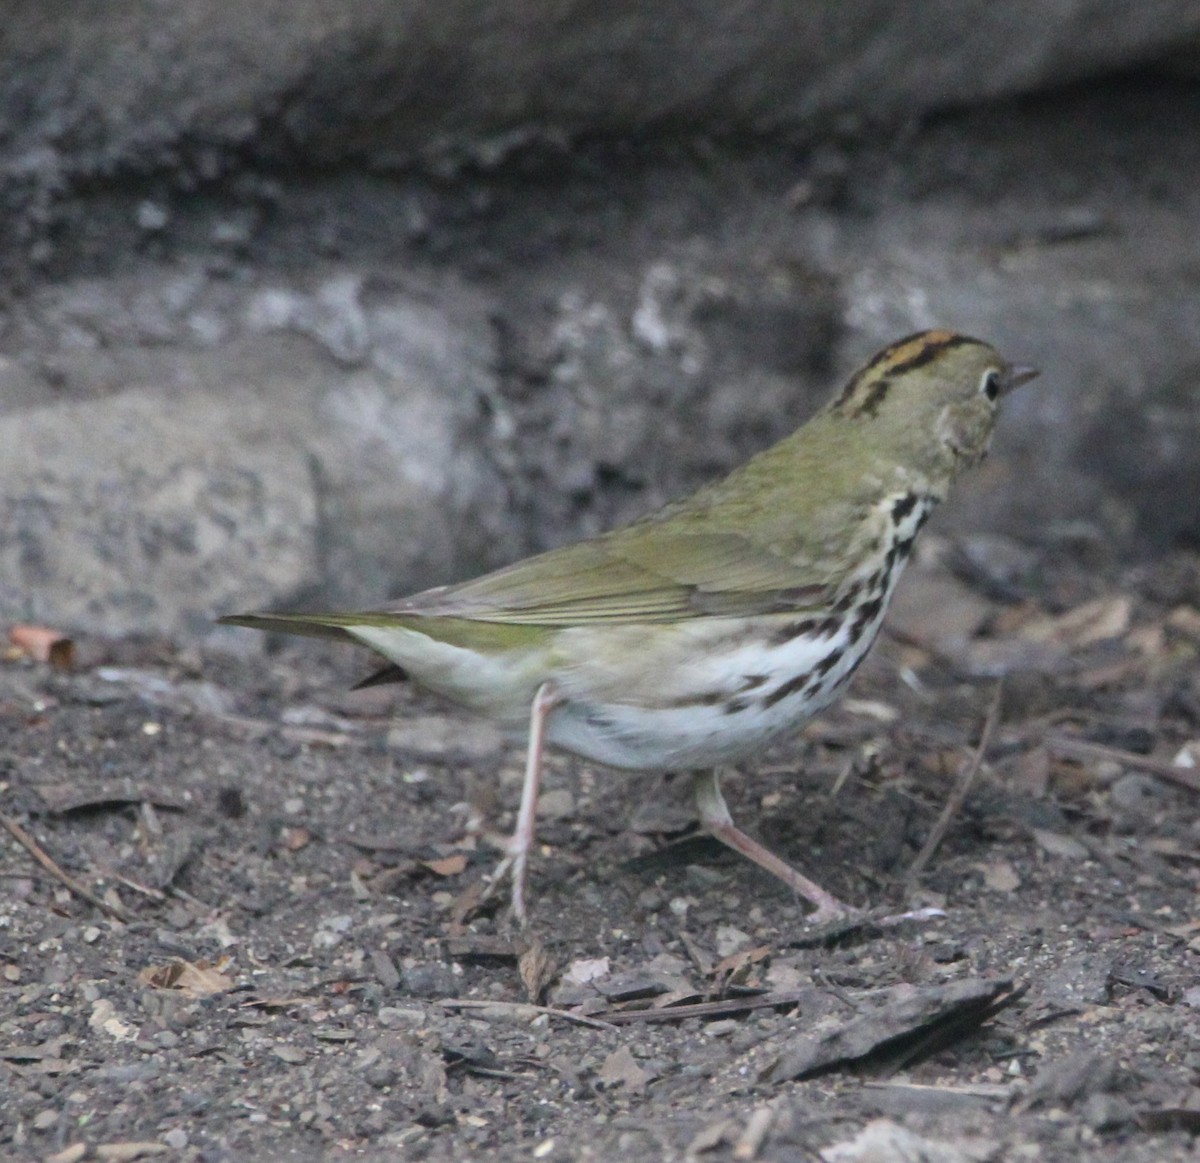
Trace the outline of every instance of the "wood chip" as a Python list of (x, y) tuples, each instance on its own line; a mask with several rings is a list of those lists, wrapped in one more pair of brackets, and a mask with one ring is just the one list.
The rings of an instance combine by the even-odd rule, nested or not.
[(817, 1024), (816, 1028), (793, 1040), (761, 1075), (762, 1081), (777, 1083), (804, 1077), (853, 1062), (862, 1064), (874, 1056), (876, 1068), (891, 1074), (899, 1065), (923, 1056), (973, 1030), (1020, 994), (1009, 981), (971, 978), (938, 985), (920, 987), (903, 985), (849, 995), (857, 1009), (849, 1018), (836, 1014)]

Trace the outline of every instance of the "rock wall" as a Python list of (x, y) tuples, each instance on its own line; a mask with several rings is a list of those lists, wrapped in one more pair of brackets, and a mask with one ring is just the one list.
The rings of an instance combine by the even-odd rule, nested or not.
[[(282, 603), (365, 603), (470, 573), (629, 519), (717, 474), (795, 427), (860, 359), (902, 333), (936, 324), (975, 332), (1045, 374), (1005, 415), (993, 458), (938, 519), (948, 535), (1003, 534), (1042, 546), (1081, 537), (1095, 553), (1137, 553), (1200, 545), (1194, 415), (1200, 414), (1200, 90), (1184, 66), (1200, 20), (1192, 4), (1012, 3), (937, 8), (876, 3), (675, 7), (408, 5), (195, 5), (166, 19), (148, 3), (100, 3), (73, 13), (16, 5), (0, 53), (0, 193), (15, 207), (0, 264), (25, 270), (0, 307), (0, 616), (110, 632), (204, 633), (217, 612)], [(1014, 92), (1168, 57), (1185, 79), (1138, 78), (1016, 100)], [(926, 118), (927, 111), (1008, 94), (1009, 98)]]

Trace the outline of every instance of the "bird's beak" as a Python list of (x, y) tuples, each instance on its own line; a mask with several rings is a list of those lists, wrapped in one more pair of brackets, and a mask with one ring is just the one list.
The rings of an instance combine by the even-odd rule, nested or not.
[(1025, 365), (1009, 365), (1000, 395), (1006, 395), (1018, 387), (1032, 380), (1040, 375), (1039, 369)]

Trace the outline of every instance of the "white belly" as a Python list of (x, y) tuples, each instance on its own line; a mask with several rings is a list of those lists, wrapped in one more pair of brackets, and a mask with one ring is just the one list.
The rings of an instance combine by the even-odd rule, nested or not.
[(835, 700), (871, 646), (883, 617), (883, 607), (852, 634), (853, 623), (843, 622), (835, 629), (769, 647), (748, 644), (732, 653), (714, 651), (707, 660), (689, 667), (685, 686), (678, 674), (662, 683), (663, 695), (656, 699), (634, 690), (607, 699), (581, 689), (568, 669), (555, 682), (567, 701), (551, 713), (548, 725), (548, 741), (576, 754), (616, 768), (672, 770), (712, 766), (746, 757), (777, 736), (799, 726)]

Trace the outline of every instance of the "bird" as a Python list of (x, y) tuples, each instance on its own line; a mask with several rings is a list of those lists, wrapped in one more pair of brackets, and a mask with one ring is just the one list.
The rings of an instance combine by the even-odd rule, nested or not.
[(986, 342), (939, 328), (905, 336), (877, 352), (809, 421), (726, 476), (623, 527), (519, 561), (470, 580), (438, 586), (373, 610), (325, 613), (260, 612), (222, 617), (223, 624), (353, 641), (383, 656), (385, 667), (366, 682), (407, 680), (527, 737), (526, 762), (516, 826), (488, 886), (511, 880), (510, 913), (527, 924), (527, 882), (544, 751), (548, 745), (610, 768), (638, 772), (689, 772), (699, 820), (714, 837), (765, 869), (814, 906), (809, 922), (840, 920), (856, 911), (736, 826), (719, 787), (722, 771), (803, 724), (837, 699), (872, 646), (919, 531), (957, 477), (986, 456), (1001, 400), (1039, 372), (1007, 362)]

